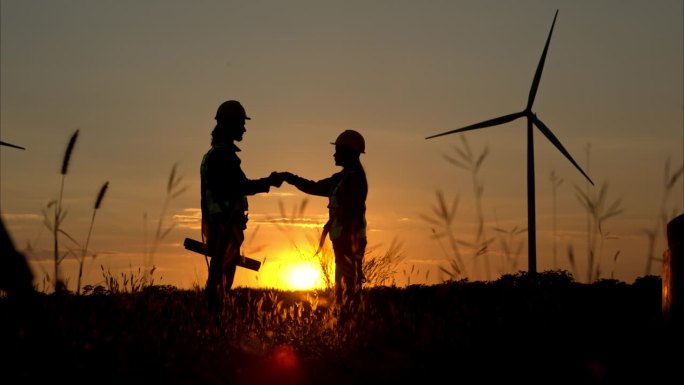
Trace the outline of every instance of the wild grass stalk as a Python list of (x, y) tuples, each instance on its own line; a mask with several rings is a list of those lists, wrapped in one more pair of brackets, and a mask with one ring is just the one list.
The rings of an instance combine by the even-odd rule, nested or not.
[(395, 276), (397, 272), (397, 268), (399, 263), (404, 257), (401, 251), (402, 247), (401, 243), (395, 237), (385, 252), (376, 253), (377, 247), (371, 247), (367, 252), (363, 264), (362, 269), (367, 285), (374, 286), (396, 286), (396, 281)]
[(160, 244), (177, 225), (174, 220), (170, 224), (166, 225), (165, 221), (170, 203), (186, 191), (189, 186), (181, 186), (182, 177), (177, 174), (177, 163), (174, 163), (171, 170), (167, 184), (165, 195), (152, 242), (148, 249), (147, 232), (147, 213), (143, 212), (144, 232), (144, 259), (143, 263), (145, 268), (144, 277), (151, 280), (151, 275), (154, 270), (154, 257)]
[[(453, 280), (469, 276), (469, 271), (460, 252), (459, 245), (476, 250), (473, 257), (474, 270), (478, 269), (478, 264), (482, 259), (484, 266), (484, 273), (487, 278), (491, 277), (490, 246), (495, 238), (487, 236), (483, 206), (484, 184), (480, 175), (481, 168), (489, 153), (487, 145), (478, 153), (473, 152), (465, 136), (460, 134), (461, 145), (452, 145), (455, 155), (443, 154), (443, 158), (452, 165), (470, 172), (474, 195), (477, 225), (474, 242), (468, 242), (454, 235), (454, 227), (455, 213), (458, 205), (459, 195), (457, 194), (449, 207), (446, 202), (441, 191), (436, 191), (437, 204), (432, 208), (433, 216), (420, 216), (430, 224), (443, 229), (443, 231), (438, 231), (432, 228), (432, 238), (438, 240), (443, 253), (447, 255), (448, 267), (439, 269)], [(446, 237), (447, 247), (440, 240)]]
[[(603, 255), (603, 249), (606, 240), (615, 239), (617, 238), (605, 230), (605, 221), (622, 213), (624, 210), (621, 206), (621, 199), (614, 200), (612, 203), (607, 203), (608, 185), (604, 180), (599, 191), (591, 190), (591, 186), (589, 182), (585, 182), (584, 191), (576, 185), (574, 187), (576, 191), (576, 197), (585, 211), (586, 217), (586, 238), (587, 260), (586, 274), (587, 284), (599, 279), (602, 273), (601, 262)], [(577, 274), (577, 268), (574, 248), (570, 243), (568, 246), (568, 259), (573, 270), (573, 273)], [(590, 164), (591, 144), (587, 142), (586, 151), (586, 171), (590, 172)], [(614, 271), (619, 253), (618, 250), (613, 257), (613, 271)], [(552, 179), (552, 185), (556, 183)]]
[(104, 265), (100, 265), (101, 271), (104, 281), (104, 285), (87, 285), (83, 287), (83, 295), (92, 294), (110, 294), (133, 293), (137, 293), (149, 287), (154, 287), (154, 280), (152, 277), (156, 268), (151, 268), (150, 271), (142, 271), (139, 266), (136, 273), (131, 266), (128, 273), (124, 272), (120, 272), (120, 279), (113, 274), (109, 268), (105, 269)]
[(322, 229), (318, 229), (314, 235), (310, 234), (306, 236), (307, 242), (307, 247), (310, 251), (308, 255), (314, 255), (318, 262), (325, 288), (330, 289), (334, 288), (335, 284), (335, 267), (336, 269), (334, 252), (329, 242), (324, 242), (322, 246), (319, 250), (320, 242), (320, 238), (322, 235)]
[(604, 181), (598, 193), (586, 193), (575, 185), (577, 199), (591, 219), (588, 234), (588, 244), (587, 267), (586, 277), (588, 284), (600, 278), (601, 274), (601, 262), (605, 240), (617, 238), (605, 230), (605, 224), (607, 220), (620, 214), (624, 211), (621, 205), (621, 198), (608, 203), (608, 183)]
[[(319, 267), (324, 286), (329, 289), (334, 287), (335, 283), (334, 276), (335, 267), (334, 262), (334, 255), (332, 250), (329, 246), (329, 241), (325, 240), (321, 243), (322, 228), (313, 229), (305, 234), (306, 246), (301, 246), (291, 233), (291, 228), (306, 226), (309, 221), (305, 218), (305, 212), (309, 201), (307, 197), (303, 197), (299, 202), (294, 204), (289, 214), (282, 200), (279, 200), (279, 218), (267, 216), (267, 220), (271, 223), (283, 234), (290, 245), (300, 256), (304, 260), (315, 258)], [(323, 223), (319, 223), (314, 225), (322, 227)]]
[[(84, 246), (81, 250), (80, 257), (78, 255), (77, 258), (79, 263), (79, 267), (77, 283), (76, 294), (80, 294), (81, 290), (81, 285), (83, 270), (84, 263), (86, 258), (88, 254), (88, 248), (92, 231), (94, 224), (96, 214), (101, 205), (103, 199), (108, 188), (109, 182), (107, 181), (102, 185), (96, 198), (88, 232)], [(93, 254), (91, 258), (96, 259), (96, 254)]]
[(507, 230), (499, 227), (494, 227), (494, 231), (500, 233), (499, 242), (502, 252), (502, 260), (501, 264), (502, 268), (501, 274), (512, 271), (517, 271), (518, 269), (519, 259), (524, 247), (524, 240), (517, 238), (522, 234), (526, 233), (528, 229), (515, 226), (512, 228)]
[[(304, 260), (313, 257), (317, 259), (323, 283), (326, 289), (332, 289), (335, 285), (335, 274), (334, 253), (330, 246), (330, 241), (325, 239), (319, 251), (322, 231), (320, 228), (305, 235), (307, 245), (303, 247), (291, 236), (290, 229), (301, 224), (309, 201), (305, 196), (299, 203), (295, 204), (289, 215), (282, 201), (279, 201), (279, 218), (267, 217), (268, 221), (284, 234), (292, 248), (296, 250)], [(378, 252), (379, 246), (370, 246), (366, 248), (362, 264), (362, 269), (367, 285), (374, 286), (381, 286), (396, 283), (394, 277), (398, 263), (403, 259), (400, 242), (394, 239), (387, 250), (383, 252)]]
[(55, 292), (59, 292), (66, 289), (65, 283), (61, 281), (59, 266), (66, 255), (60, 255), (59, 238), (59, 234), (65, 234), (61, 227), (67, 213), (63, 208), (62, 204), (65, 182), (71, 158), (79, 133), (79, 128), (71, 136), (64, 154), (61, 170), (61, 180), (59, 194), (57, 199), (48, 203), (47, 209), (53, 208), (52, 223), (47, 218), (47, 212), (43, 211), (45, 219), (44, 224), (51, 230), (53, 237), (53, 259), (54, 263), (53, 284)]
[[(422, 219), (432, 226), (432, 238), (437, 241), (448, 262), (448, 268), (440, 266), (440, 270), (447, 275), (453, 280), (468, 276), (468, 272), (460, 251), (459, 245), (469, 247), (474, 246), (467, 242), (458, 239), (455, 235), (454, 223), (459, 202), (459, 195), (455, 196), (451, 204), (447, 204), (443, 194), (439, 189), (436, 193), (437, 204), (432, 207), (433, 216), (421, 215)], [(448, 247), (445, 247), (442, 241), (445, 237)]]
[(677, 209), (676, 205), (668, 214), (667, 206), (670, 194), (678, 182), (684, 174), (684, 163), (670, 174), (670, 159), (669, 156), (666, 160), (664, 169), (663, 192), (660, 202), (660, 206), (658, 212), (658, 217), (652, 229), (644, 229), (643, 231), (646, 235), (648, 239), (648, 246), (645, 270), (644, 275), (651, 275), (653, 261), (662, 261), (655, 256), (656, 241), (661, 233), (666, 233), (667, 225), (668, 221), (677, 215)]
[(460, 134), (461, 146), (453, 145), (452, 148), (456, 155), (455, 157), (445, 154), (443, 156), (445, 160), (455, 166), (470, 172), (475, 202), (477, 225), (477, 229), (474, 243), (478, 246), (478, 251), (474, 262), (477, 270), (477, 263), (481, 258), (484, 262), (484, 270), (486, 278), (490, 280), (491, 274), (491, 268), (488, 249), (494, 238), (487, 238), (486, 234), (485, 221), (483, 207), (484, 184), (480, 175), (481, 166), (487, 157), (489, 152), (488, 146), (485, 146), (480, 153), (476, 154), (472, 151), (465, 135)]

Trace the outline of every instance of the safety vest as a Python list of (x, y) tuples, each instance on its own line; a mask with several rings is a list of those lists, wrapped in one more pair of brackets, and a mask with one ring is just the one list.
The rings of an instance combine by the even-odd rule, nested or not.
[[(336, 212), (339, 207), (338, 198), (337, 194), (340, 186), (342, 183), (343, 177), (333, 190), (329, 198), (329, 202), (328, 206), (329, 210), (329, 232), (330, 240), (332, 241), (340, 238), (345, 224), (340, 221), (337, 217)], [(361, 238), (366, 236), (366, 218), (362, 216), (359, 227), (354, 234), (349, 234), (354, 238)]]
[(235, 199), (235, 201), (228, 200), (227, 198), (221, 198), (221, 194), (213, 189), (209, 184), (207, 180), (210, 171), (208, 169), (208, 159), (211, 153), (214, 151), (215, 147), (212, 147), (203, 157), (201, 164), (201, 176), (202, 208), (202, 215), (205, 220), (217, 217), (235, 219), (242, 221), (246, 221), (246, 215), (248, 208), (247, 196), (242, 196), (241, 199)]

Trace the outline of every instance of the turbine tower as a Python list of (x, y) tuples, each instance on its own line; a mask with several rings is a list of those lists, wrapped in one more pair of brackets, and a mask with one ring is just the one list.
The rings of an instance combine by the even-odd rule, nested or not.
[(536, 70), (526, 106), (524, 110), (477, 123), (468, 126), (426, 137), (429, 139), (450, 134), (504, 124), (523, 117), (527, 117), (527, 186), (528, 220), (528, 273), (536, 275), (536, 228), (535, 195), (534, 154), (533, 131), (535, 125), (539, 130), (580, 172), (593, 186), (593, 182), (572, 157), (553, 133), (537, 116), (531, 109), (537, 92), (549, 45), (554, 26), (557, 18), (558, 10), (556, 10), (552, 25), (538, 65)]

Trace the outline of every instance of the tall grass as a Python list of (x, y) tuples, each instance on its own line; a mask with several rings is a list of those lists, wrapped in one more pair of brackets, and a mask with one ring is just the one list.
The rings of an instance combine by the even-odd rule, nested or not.
[[(378, 251), (379, 247), (375, 246), (368, 249), (364, 258), (362, 268), (363, 274), (367, 285), (374, 286), (396, 286), (396, 275), (399, 263), (405, 258), (402, 251), (403, 244), (395, 237), (385, 251)], [(426, 274), (426, 281), (428, 277)]]
[[(143, 267), (138, 267), (137, 272), (131, 267), (129, 272), (120, 272), (120, 278), (113, 274), (110, 269), (100, 266), (104, 280), (104, 284), (84, 286), (84, 293), (134, 293), (142, 291), (146, 288), (155, 286), (154, 273), (156, 269), (154, 262), (154, 257), (160, 245), (163, 241), (176, 226), (176, 222), (172, 220), (170, 224), (167, 224), (167, 212), (172, 201), (177, 198), (187, 190), (188, 186), (181, 186), (182, 177), (177, 174), (177, 164), (173, 164), (167, 183), (161, 211), (156, 223), (154, 236), (150, 245), (148, 245), (147, 234), (147, 213), (143, 212), (144, 224), (144, 230)], [(95, 204), (90, 226), (91, 231), (94, 221), (95, 215), (101, 204), (107, 190), (109, 181), (100, 188)], [(80, 287), (82, 267), (87, 251), (87, 247), (91, 232), (89, 231), (85, 246), (82, 252), (79, 269), (79, 289)], [(164, 285), (158, 286), (164, 288)]]
[[(8, 341), (3, 373), (9, 378), (18, 373), (20, 383), (87, 383), (96, 378), (108, 383), (308, 384), (363, 384), (440, 383), (449, 378), (466, 382), (498, 383), (503, 382), (620, 383), (632, 378), (647, 378), (658, 384), (679, 364), (666, 348), (670, 342), (663, 330), (659, 304), (661, 282), (656, 276), (630, 286), (608, 281), (576, 286), (572, 277), (562, 272), (541, 272), (532, 279), (524, 274), (506, 275), (491, 283), (450, 282), (437, 285), (400, 288), (378, 287), (364, 290), (358, 312), (350, 323), (340, 325), (326, 292), (295, 292), (272, 289), (236, 288), (227, 294), (226, 309), (217, 320), (208, 313), (201, 291), (176, 290), (172, 287), (146, 286), (139, 273), (135, 277), (111, 276), (110, 290), (103, 286), (82, 297), (39, 296), (40, 316), (25, 322), (9, 310), (8, 303), (0, 298), (0, 313), (5, 310), (8, 316), (0, 319), (3, 341)], [(40, 371), (35, 368), (36, 351), (48, 357)], [(510, 354), (512, 346), (532, 346), (525, 354)], [(14, 323), (21, 325), (21, 333), (12, 336)]]
[[(420, 214), (422, 219), (431, 225), (432, 238), (437, 241), (448, 263), (447, 267), (440, 266), (441, 271), (454, 280), (468, 276), (468, 271), (461, 254), (459, 246), (472, 246), (471, 244), (464, 241), (455, 236), (454, 228), (457, 210), (460, 196), (456, 195), (449, 205), (446, 201), (442, 192), (438, 190), (436, 193), (436, 203), (432, 208), (432, 216)], [(441, 241), (445, 239), (446, 245)]]
[[(61, 277), (60, 266), (64, 259), (72, 254), (78, 262), (79, 268), (76, 293), (80, 293), (83, 268), (86, 257), (90, 254), (89, 246), (96, 214), (101, 204), (110, 182), (105, 182), (100, 189), (96, 198), (89, 229), (83, 246), (72, 236), (62, 228), (67, 214), (63, 204), (65, 182), (71, 160), (80, 131), (78, 128), (71, 136), (66, 148), (62, 163), (60, 188), (57, 198), (48, 202), (47, 206), (42, 209), (44, 227), (48, 228), (52, 235), (53, 241), (53, 259), (54, 269), (52, 277), (45, 270), (43, 286), (46, 291), (46, 282), (51, 282), (55, 292), (68, 291), (68, 278), (64, 279)], [(62, 251), (60, 237), (64, 237), (75, 245), (75, 249), (67, 245), (66, 250)], [(29, 242), (29, 250), (32, 248)], [(94, 259), (96, 254), (91, 255)]]
[(304, 225), (305, 215), (309, 200), (306, 196), (297, 203), (295, 203), (289, 213), (281, 199), (278, 203), (279, 207), (279, 217), (275, 218), (271, 216), (267, 216), (267, 220), (271, 222), (285, 237), (291, 248), (296, 251), (303, 260), (315, 259), (318, 265), (321, 276), (324, 286), (328, 289), (333, 288), (335, 284), (334, 273), (335, 269), (333, 252), (325, 238), (321, 244), (322, 229), (323, 223), (317, 223), (321, 228), (309, 229), (305, 235), (306, 243), (302, 245), (292, 236), (291, 229), (297, 227)]
[[(108, 181), (102, 185), (96, 198), (95, 202), (88, 232), (85, 243), (81, 251), (80, 256), (77, 257), (79, 264), (78, 278), (77, 283), (76, 292), (78, 295), (81, 291), (81, 285), (84, 262), (88, 254), (88, 248), (90, 241), (91, 236), (96, 214), (102, 202), (109, 185)], [(92, 258), (95, 260), (96, 254), (92, 253)]]
[[(599, 191), (590, 191), (587, 183), (584, 192), (580, 187), (575, 186), (576, 196), (585, 211), (587, 219), (586, 229), (587, 266), (585, 276), (588, 283), (602, 278), (603, 273), (601, 264), (604, 257), (604, 251), (605, 241), (619, 239), (605, 229), (607, 220), (625, 212), (620, 199), (609, 201), (608, 196), (608, 183), (604, 181)], [(677, 207), (675, 206), (668, 212), (667, 205), (670, 195), (677, 183), (684, 174), (684, 164), (671, 172), (670, 158), (667, 158), (664, 166), (663, 191), (656, 221), (653, 227), (641, 230), (647, 239), (647, 249), (644, 276), (652, 275), (652, 262), (662, 262), (655, 252), (657, 241), (666, 230), (668, 220), (677, 214)], [(577, 266), (576, 253), (572, 244), (568, 244), (567, 255), (573, 272), (577, 275)], [(611, 255), (612, 269), (609, 277), (614, 278), (614, 273), (621, 251), (617, 250)], [(587, 173), (589, 170), (591, 145), (587, 143)], [(560, 185), (559, 180), (552, 175), (552, 187)], [(555, 237), (554, 239), (554, 256), (555, 254)]]
[[(613, 200), (611, 204), (607, 202), (608, 186), (607, 181), (604, 181), (598, 191), (591, 189), (589, 182), (585, 183), (584, 192), (579, 186), (575, 185), (576, 197), (585, 211), (586, 217), (586, 244), (587, 256), (586, 277), (587, 283), (600, 279), (603, 273), (601, 264), (604, 255), (603, 251), (606, 240), (618, 239), (604, 228), (607, 220), (622, 213), (624, 210), (621, 206), (621, 199)], [(573, 248), (571, 244), (568, 247), (568, 258), (575, 274), (577, 274), (577, 267)], [(586, 151), (586, 168), (588, 174), (590, 172), (591, 158), (591, 144), (587, 142)], [(618, 249), (613, 255), (613, 269), (610, 276), (614, 276), (614, 271), (620, 252)]]
[(461, 146), (454, 145), (452, 146), (455, 156), (451, 156), (447, 154), (442, 155), (447, 162), (470, 173), (474, 196), (477, 222), (477, 229), (474, 242), (478, 249), (474, 263), (477, 270), (477, 263), (481, 258), (484, 262), (484, 271), (487, 279), (491, 279), (491, 271), (489, 246), (492, 242), (494, 238), (487, 238), (483, 208), (484, 184), (480, 175), (481, 166), (486, 159), (489, 153), (489, 149), (487, 145), (477, 154), (472, 151), (465, 135), (460, 134)]
[[(68, 254), (60, 254), (60, 243), (59, 241), (60, 235), (68, 235), (62, 228), (62, 224), (68, 212), (63, 208), (63, 197), (66, 178), (68, 171), (71, 158), (80, 131), (78, 128), (71, 136), (66, 148), (61, 167), (61, 180), (60, 187), (57, 198), (49, 202), (46, 209), (43, 210), (44, 221), (44, 225), (51, 231), (53, 240), (53, 258), (54, 270), (52, 278), (52, 282), (55, 292), (66, 290), (66, 283), (61, 280), (60, 273), (60, 264)], [(50, 216), (47, 211), (52, 208), (52, 215)]]
[(123, 294), (128, 293), (130, 294), (139, 293), (147, 289), (157, 288), (159, 290), (175, 290), (175, 287), (168, 285), (155, 285), (154, 279), (150, 277), (154, 274), (155, 268), (152, 268), (150, 272), (145, 272), (140, 266), (136, 269), (129, 265), (129, 272), (120, 272), (118, 276), (112, 273), (110, 269), (100, 265), (101, 273), (103, 279), (102, 283), (96, 285), (90, 284), (84, 285), (82, 295), (117, 294)]
[[(328, 239), (321, 240), (322, 228), (311, 229), (305, 236), (306, 242), (302, 247), (292, 235), (290, 229), (302, 224), (308, 204), (308, 200), (305, 196), (300, 202), (295, 204), (289, 212), (285, 207), (283, 202), (279, 200), (279, 212), (280, 216), (276, 218), (270, 216), (266, 217), (286, 238), (291, 247), (304, 259), (315, 258), (318, 264), (323, 283), (326, 289), (332, 289), (335, 285), (335, 256)], [(365, 280), (365, 284), (371, 286), (383, 286), (396, 284), (394, 276), (397, 272), (398, 265), (404, 257), (401, 250), (402, 246), (398, 240), (394, 239), (385, 251), (380, 251), (380, 245), (371, 245), (366, 248), (362, 263), (362, 270)], [(322, 227), (322, 223), (318, 224)]]
[(676, 205), (669, 213), (666, 207), (671, 193), (678, 182), (684, 174), (684, 164), (670, 173), (670, 158), (668, 157), (665, 162), (663, 183), (662, 188), (663, 193), (660, 202), (660, 206), (658, 210), (657, 219), (651, 229), (644, 229), (643, 231), (648, 240), (648, 244), (645, 270), (644, 275), (651, 275), (653, 261), (663, 261), (655, 256), (656, 241), (660, 236), (660, 234), (665, 234), (669, 220), (677, 215), (677, 210)]
[[(497, 237), (504, 250), (498, 271), (503, 274), (511, 266), (517, 266), (516, 258), (514, 250), (510, 248), (512, 239), (510, 235), (516, 235), (527, 230), (515, 228), (507, 231), (496, 226), (493, 230), (497, 233), (496, 237), (488, 237), (485, 217), (483, 207), (485, 186), (480, 173), (483, 164), (489, 153), (487, 145), (478, 152), (473, 152), (464, 134), (460, 136), (460, 145), (453, 145), (454, 156), (444, 154), (443, 158), (449, 163), (459, 168), (469, 172), (474, 195), (477, 227), (473, 241), (467, 241), (461, 236), (456, 236), (455, 221), (460, 197), (457, 193), (449, 204), (441, 191), (436, 191), (436, 203), (432, 208), (432, 215), (421, 215), (422, 219), (428, 222), (432, 226), (432, 238), (438, 241), (442, 251), (446, 256), (448, 266), (439, 269), (451, 279), (456, 280), (469, 276), (471, 272), (477, 272), (479, 261), (482, 261), (485, 278), (490, 279), (493, 270), (491, 263), (492, 245)], [(461, 246), (474, 251), (472, 256), (473, 264), (473, 271), (469, 269), (460, 250)]]
[[(468, 276), (469, 272), (459, 248), (465, 246), (475, 250), (474, 260), (481, 258), (485, 260), (485, 274), (490, 275), (489, 255), (494, 238), (487, 237), (483, 209), (483, 201), (484, 185), (479, 174), (483, 163), (488, 154), (488, 148), (484, 147), (482, 151), (476, 154), (469, 146), (465, 136), (461, 135), (461, 146), (453, 146), (456, 156), (443, 156), (450, 164), (470, 172), (475, 199), (476, 216), (478, 225), (474, 242), (470, 243), (455, 235), (455, 220), (460, 196), (456, 195), (452, 202), (448, 203), (441, 191), (437, 191), (436, 202), (432, 209), (433, 216), (421, 216), (432, 226), (433, 238), (438, 241), (443, 252), (447, 257), (448, 267), (442, 269), (452, 280)], [(607, 183), (605, 181), (598, 193), (587, 186), (585, 190), (575, 186), (576, 196), (587, 214), (587, 264), (586, 279), (590, 282), (602, 276), (602, 264), (605, 242), (617, 238), (604, 228), (607, 221), (623, 212), (620, 199), (609, 201)], [(517, 226), (507, 229), (496, 226), (492, 228), (497, 234), (501, 255), (500, 270), (502, 274), (518, 268), (519, 257), (523, 250), (524, 242), (518, 237), (529, 230)], [(553, 245), (553, 267), (557, 267), (556, 191), (563, 181), (552, 172), (550, 178), (552, 189)], [(577, 275), (574, 247), (570, 244), (568, 248), (568, 258), (573, 271)], [(612, 257), (613, 267), (612, 277), (620, 253), (619, 249)], [(588, 171), (590, 145), (587, 149), (587, 169)], [(674, 182), (670, 176), (666, 182), (671, 186)]]
[[(601, 265), (605, 241), (611, 239), (617, 239), (610, 232), (605, 229), (607, 220), (621, 214), (624, 210), (621, 205), (621, 199), (617, 199), (610, 202), (608, 199), (608, 184), (604, 180), (598, 193), (594, 191), (587, 193), (575, 185), (577, 198), (590, 219), (589, 228), (587, 235), (588, 249), (586, 273), (587, 282), (592, 282), (600, 278), (602, 274)], [(613, 256), (615, 262), (620, 253), (619, 249)]]
[[(78, 263), (78, 273), (76, 287), (76, 293), (81, 295), (84, 263), (89, 256), (95, 259), (97, 255), (89, 248), (95, 221), (96, 215), (101, 206), (109, 185), (109, 181), (105, 182), (99, 190), (95, 201), (87, 235), (83, 245), (62, 228), (68, 211), (63, 206), (64, 191), (70, 163), (80, 131), (77, 129), (71, 136), (65, 151), (61, 169), (61, 181), (58, 197), (50, 202), (42, 209), (43, 219), (43, 224), (52, 233), (53, 249), (53, 259), (54, 269), (52, 275), (44, 270), (43, 291), (47, 290), (48, 283), (57, 292), (68, 291), (68, 279), (61, 276), (60, 266), (66, 257), (73, 255)], [(177, 164), (174, 164), (169, 177), (160, 215), (157, 221), (153, 239), (150, 246), (147, 239), (147, 212), (143, 213), (144, 223), (144, 243), (143, 258), (144, 272), (139, 279), (144, 280), (147, 285), (151, 285), (155, 282), (152, 276), (155, 270), (154, 257), (160, 244), (175, 227), (176, 223), (166, 224), (167, 211), (171, 201), (187, 190), (187, 186), (181, 186), (182, 178), (177, 173)], [(128, 290), (135, 290), (141, 286), (132, 272), (129, 276), (123, 274), (124, 282), (123, 286), (132, 285)], [(114, 291), (118, 289), (110, 273), (105, 276), (105, 282), (108, 286), (107, 290)], [(60, 240), (63, 236), (75, 246), (64, 249)], [(95, 290), (98, 286), (88, 285), (82, 288), (84, 293)], [(31, 250), (30, 242), (27, 250)]]
[(527, 232), (527, 228), (519, 228), (517, 225), (509, 229), (505, 229), (497, 226), (493, 228), (499, 235), (498, 239), (501, 250), (501, 274), (512, 271), (518, 271), (519, 267), (519, 261), (525, 244), (525, 240), (518, 237)]
[(154, 258), (161, 243), (176, 226), (178, 223), (172, 220), (169, 224), (166, 223), (167, 217), (167, 212), (172, 201), (178, 197), (186, 191), (189, 186), (181, 186), (182, 177), (177, 174), (177, 163), (174, 163), (171, 170), (167, 183), (164, 199), (163, 198), (160, 214), (157, 220), (154, 235), (150, 244), (148, 246), (148, 238), (147, 231), (148, 227), (147, 212), (143, 212), (144, 238), (143, 263), (145, 269), (144, 274), (146, 279), (152, 280), (152, 274), (155, 268)]

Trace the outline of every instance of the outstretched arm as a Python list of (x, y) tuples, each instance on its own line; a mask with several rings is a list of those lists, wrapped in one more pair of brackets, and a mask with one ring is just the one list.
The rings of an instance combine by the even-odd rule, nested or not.
[(339, 179), (336, 174), (330, 177), (315, 181), (306, 179), (289, 172), (284, 172), (283, 175), (284, 181), (292, 185), (301, 191), (307, 194), (319, 196), (329, 196)]

